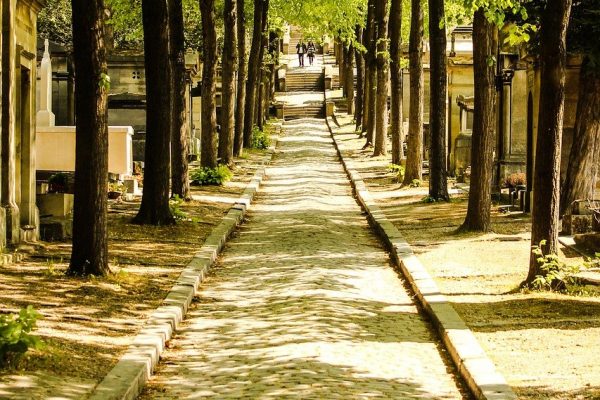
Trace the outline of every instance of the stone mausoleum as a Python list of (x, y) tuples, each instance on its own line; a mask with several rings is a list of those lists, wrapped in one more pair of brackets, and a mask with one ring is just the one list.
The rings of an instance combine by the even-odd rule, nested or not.
[(36, 69), (37, 15), (45, 4), (45, 0), (3, 0), (1, 18), (2, 29), (1, 42), (1, 99), (0, 184), (0, 247), (14, 246), (24, 241), (36, 240), (39, 232), (39, 218), (36, 203), (35, 161), (36, 87)]
[[(134, 132), (133, 137), (133, 160), (144, 162), (146, 123), (146, 88), (144, 56), (134, 51), (125, 51), (111, 50), (107, 56), (108, 72), (111, 78), (111, 85), (108, 101), (108, 110), (109, 126), (131, 126)], [(74, 75), (70, 50), (50, 41), (49, 47), (52, 69), (52, 109), (56, 117), (56, 126), (67, 126), (74, 125)], [(200, 98), (192, 88), (199, 80), (198, 71), (200, 70), (197, 52), (187, 52), (186, 57), (186, 67), (188, 79), (188, 90), (186, 94), (186, 101), (188, 117), (193, 123), (188, 125), (193, 145), (197, 137), (196, 128), (200, 126)], [(42, 59), (44, 50), (44, 42), (41, 38), (38, 42), (38, 59)]]
[[(539, 64), (536, 57), (528, 53), (524, 47), (516, 47), (503, 44), (505, 34), (501, 34), (496, 59), (497, 90), (496, 107), (496, 145), (494, 153), (494, 165), (493, 186), (497, 189), (502, 187), (506, 178), (515, 173), (521, 173), (526, 175), (528, 199), (531, 193), (537, 126), (539, 95), (541, 86)], [(471, 26), (459, 26), (449, 33), (447, 50), (448, 64), (447, 164), (450, 175), (459, 175), (470, 166), (470, 155), (474, 105), (473, 100), (474, 91), (472, 31)], [(561, 171), (564, 179), (574, 130), (578, 94), (578, 84), (581, 61), (578, 57), (570, 56), (567, 61), (564, 127), (562, 141), (562, 160)], [(424, 42), (424, 119), (426, 133), (429, 119), (429, 46)], [(410, 78), (408, 70), (404, 70), (404, 95), (403, 110), (404, 118), (408, 119)], [(428, 144), (426, 139), (424, 152), (427, 153)]]

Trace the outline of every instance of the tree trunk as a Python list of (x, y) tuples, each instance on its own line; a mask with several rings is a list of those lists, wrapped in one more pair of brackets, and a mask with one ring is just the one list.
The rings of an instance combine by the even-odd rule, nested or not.
[(495, 143), (495, 66), (488, 64), (488, 60), (496, 54), (497, 46), (497, 29), (495, 25), (487, 20), (484, 9), (480, 8), (475, 13), (473, 25), (474, 81), (474, 118), (471, 149), (471, 175), (467, 215), (461, 229), (472, 231), (480, 231), (487, 232), (490, 228), (491, 190), (493, 162), (493, 155)]
[(104, 0), (98, 0), (91, 2), (72, 1), (72, 15), (74, 58), (76, 73), (75, 83), (76, 87), (75, 97), (77, 114), (76, 123), (76, 153), (72, 255), (67, 273), (73, 275), (107, 275), (110, 271), (108, 264), (107, 223), (108, 165), (108, 87), (99, 85), (99, 77), (107, 72), (106, 51), (104, 47)]
[[(270, 107), (274, 92), (273, 90), (275, 78), (275, 64), (270, 63), (266, 66), (265, 88), (264, 105), (263, 103), (264, 108), (264, 112), (265, 124), (269, 118), (270, 114)], [(273, 60), (277, 57), (277, 54), (271, 53)]]
[(344, 44), (338, 36), (335, 40), (338, 57), (337, 56), (338, 62), (338, 76), (339, 80), (340, 88), (342, 88), (342, 94), (345, 98), (346, 94), (345, 77), (346, 69), (345, 65), (346, 59), (346, 55), (345, 48)]
[(402, 122), (403, 117), (402, 113), (403, 87), (401, 62), (402, 54), (401, 44), (402, 4), (402, 0), (391, 0), (389, 28), (390, 50), (391, 98), (390, 122), (391, 128), (392, 152), (392, 163), (399, 165), (404, 155), (402, 144), (403, 141)]
[(377, 83), (376, 96), (377, 100), (376, 109), (376, 125), (374, 149), (373, 156), (387, 155), (388, 108), (389, 74), (389, 51), (387, 39), (388, 33), (388, 0), (378, 0), (376, 3), (376, 12), (377, 40), (376, 44), (377, 54), (376, 60), (377, 70)]
[(235, 119), (235, 129), (234, 152), (234, 156), (240, 156), (242, 152), (244, 141), (244, 131), (246, 88), (247, 69), (246, 58), (246, 21), (244, 9), (245, 0), (237, 0), (237, 27), (238, 61), (237, 93)]
[[(541, 86), (539, 105), (538, 126), (533, 186), (532, 225), (531, 246), (538, 246), (542, 240), (546, 241), (541, 250), (545, 254), (556, 254), (558, 249), (559, 190), (560, 180), (561, 141), (563, 124), (565, 88), (566, 36), (572, 2), (571, 0), (549, 0), (542, 16), (541, 30), (540, 34), (541, 42), (540, 48)], [(531, 284), (537, 275), (544, 275), (537, 260), (537, 256), (532, 253), (530, 257), (530, 263), (528, 275), (523, 284)]]
[(169, 0), (169, 7), (170, 53), (172, 86), (171, 133), (171, 192), (173, 196), (178, 195), (181, 199), (190, 200), (190, 195), (188, 158), (189, 148), (189, 136), (186, 120), (186, 88), (185, 65), (184, 28), (182, 5), (182, 0)]
[(228, 28), (224, 30), (224, 38), (222, 60), (222, 96), (221, 119), (221, 131), (219, 137), (219, 156), (223, 164), (230, 165), (233, 163), (233, 143), (235, 135), (235, 125), (234, 121), (235, 105), (235, 76), (238, 64), (237, 43), (237, 23), (236, 12), (237, 4), (236, 0), (224, 0), (224, 26)]
[(171, 86), (169, 52), (168, 7), (167, 0), (154, 1), (142, 0), (146, 81), (146, 130), (145, 157), (143, 194), (140, 209), (133, 222), (140, 224), (164, 225), (176, 223), (169, 208), (169, 184), (171, 119), (170, 115), (171, 107)]
[[(272, 64), (271, 63), (270, 68), (269, 95), (269, 103), (267, 106), (269, 110), (270, 108), (271, 102), (274, 101), (275, 90), (276, 74), (276, 70), (275, 68), (276, 64)], [(279, 52), (277, 52), (275, 57), (279, 58)]]
[(590, 59), (585, 59), (582, 65), (580, 76), (579, 92), (576, 121), (573, 139), (565, 181), (562, 186), (560, 215), (567, 213), (570, 206), (575, 200), (590, 200), (594, 198), (594, 194), (598, 170), (600, 143), (600, 73), (589, 65)]
[(257, 126), (258, 124), (259, 100), (260, 102), (260, 83), (262, 71), (259, 69), (258, 75), (259, 74), (258, 80), (255, 86), (255, 97), (256, 99), (253, 107), (254, 111), (253, 110), (254, 119), (252, 122), (254, 126)]
[[(105, 30), (104, 45), (107, 53), (111, 53), (114, 49), (114, 26), (111, 24), (105, 24), (104, 29)], [(113, 17), (112, 10), (110, 6), (105, 6), (104, 13), (105, 13), (104, 17), (106, 21), (110, 21)]]
[(255, 108), (257, 97), (257, 82), (259, 78), (260, 67), (259, 60), (260, 47), (262, 46), (262, 21), (263, 11), (266, 5), (266, 0), (254, 0), (254, 21), (252, 41), (250, 55), (248, 65), (248, 78), (246, 82), (246, 95), (243, 143), (244, 147), (249, 148), (252, 142), (252, 130), (254, 125), (255, 115)]
[(367, 106), (368, 108), (368, 116), (366, 134), (366, 141), (365, 146), (373, 146), (376, 127), (376, 116), (377, 107), (376, 109), (377, 79), (377, 73), (376, 66), (370, 64), (368, 71), (368, 94), (367, 98), (368, 102)]
[(260, 76), (261, 74), (260, 81), (258, 87), (257, 111), (257, 119), (256, 124), (259, 130), (263, 132), (264, 126), (264, 106), (263, 108), (265, 90), (264, 79), (264, 71), (261, 71)]
[(353, 61), (354, 57), (354, 46), (350, 43), (346, 49), (345, 47), (345, 86), (347, 105), (347, 111), (348, 115), (354, 115), (354, 65)]
[(217, 53), (217, 40), (215, 24), (215, 9), (214, 4), (215, 0), (199, 0), (202, 21), (203, 45), (203, 52), (202, 99), (201, 110), (202, 114), (201, 123), (201, 167), (215, 168), (217, 165), (217, 154), (216, 109), (216, 75)]
[(367, 19), (366, 26), (363, 32), (363, 37), (362, 43), (365, 49), (365, 53), (363, 55), (363, 67), (364, 71), (363, 80), (363, 101), (361, 127), (361, 139), (368, 129), (368, 120), (370, 87), (369, 68), (369, 59), (368, 48), (370, 41), (370, 30), (371, 28), (368, 23), (369, 19)]
[(444, 5), (444, 0), (429, 0), (429, 10), (430, 54), (430, 117), (429, 128), (431, 137), (429, 194), (433, 199), (449, 201), (447, 186), (446, 141), (446, 120), (447, 72), (446, 40)]
[(409, 45), (409, 64), (410, 86), (409, 128), (407, 145), (407, 156), (404, 180), (404, 185), (409, 185), (415, 180), (422, 180), (423, 136), (423, 118), (424, 86), (422, 53), (423, 55), (424, 18), (421, 0), (411, 0), (411, 21)]
[(375, 22), (375, 10), (376, 0), (369, 1), (368, 18), (367, 22), (369, 31), (368, 42), (366, 43), (367, 51), (367, 80), (365, 92), (368, 92), (367, 97), (367, 106), (368, 110), (367, 114), (366, 135), (366, 142), (365, 147), (373, 144), (376, 125), (376, 105), (377, 83), (376, 41), (377, 33), (377, 28)]
[(265, 9), (263, 9), (263, 18), (262, 41), (259, 54), (259, 70), (257, 86), (258, 94), (258, 98), (256, 104), (257, 108), (256, 123), (262, 132), (264, 128), (265, 116), (264, 112), (265, 90), (265, 77), (266, 75), (263, 60), (264, 62), (264, 53), (268, 46), (268, 34), (266, 28), (268, 15), (265, 15)]
[[(361, 129), (362, 124), (364, 93), (364, 60), (362, 51), (357, 47), (355, 47), (355, 58), (357, 74), (356, 90), (355, 111), (356, 130)], [(356, 40), (360, 43), (362, 42), (363, 34), (363, 29), (357, 25), (356, 30)]]

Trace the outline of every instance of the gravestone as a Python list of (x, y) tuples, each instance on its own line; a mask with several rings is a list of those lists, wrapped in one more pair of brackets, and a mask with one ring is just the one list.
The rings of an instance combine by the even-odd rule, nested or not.
[(55, 114), (51, 111), (52, 101), (52, 72), (51, 61), (49, 51), (49, 42), (47, 38), (44, 43), (45, 47), (40, 69), (40, 79), (39, 83), (40, 87), (40, 108), (36, 115), (36, 122), (37, 126), (55, 126)]

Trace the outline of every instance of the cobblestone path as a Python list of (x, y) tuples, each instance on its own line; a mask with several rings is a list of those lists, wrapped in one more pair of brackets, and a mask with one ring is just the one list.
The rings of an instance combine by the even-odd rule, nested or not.
[(307, 119), (286, 123), (286, 136), (282, 138), (263, 187), (245, 223), (227, 245), (211, 277), (203, 283), (199, 297), (141, 398), (146, 399), (366, 399), (377, 398), (400, 399), (462, 399), (453, 377), (444, 363), (433, 338), (398, 276), (390, 265), (388, 257), (355, 201), (323, 121)]

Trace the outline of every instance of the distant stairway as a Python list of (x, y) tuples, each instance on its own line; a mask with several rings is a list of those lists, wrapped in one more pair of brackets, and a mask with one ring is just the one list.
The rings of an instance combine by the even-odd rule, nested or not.
[(284, 119), (289, 120), (305, 118), (324, 118), (324, 108), (322, 102), (315, 102), (309, 104), (298, 106), (284, 106)]
[(303, 70), (301, 67), (288, 72), (286, 75), (286, 91), (289, 92), (318, 91), (322, 91), (324, 88), (323, 72), (317, 71)]

